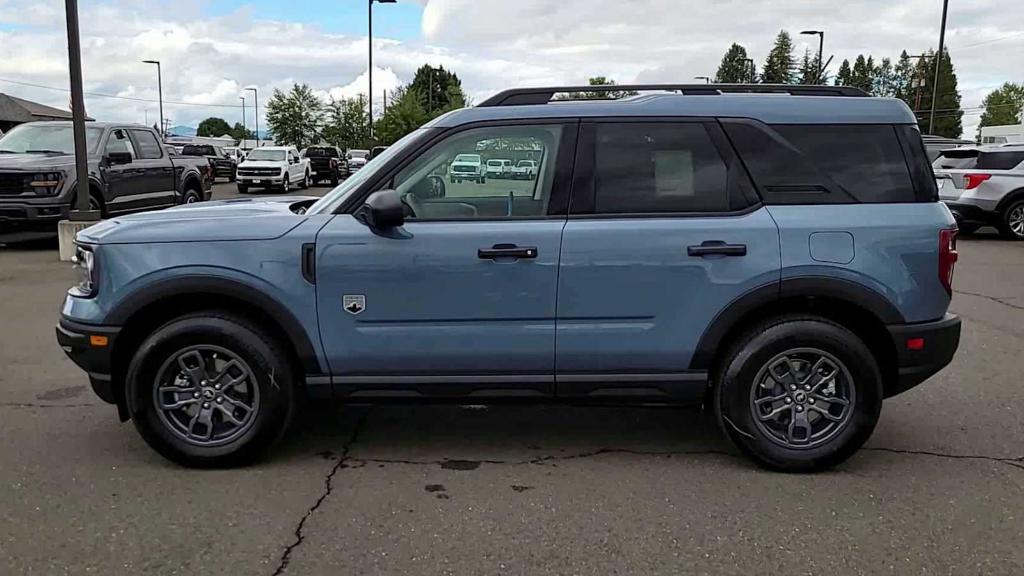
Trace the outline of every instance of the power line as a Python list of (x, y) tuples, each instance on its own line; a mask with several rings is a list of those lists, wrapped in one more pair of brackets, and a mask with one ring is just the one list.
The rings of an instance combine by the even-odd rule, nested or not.
[[(159, 100), (114, 95), (91, 92), (83, 92), (86, 96), (107, 98), (158, 104)], [(191, 102), (186, 102), (163, 100), (164, 104), (204, 107), (215, 107), (240, 109), (241, 105), (219, 104), (206, 104)], [(66, 92), (70, 92), (69, 89), (32, 83), (21, 81), (0, 78), (0, 82), (4, 82), (17, 85)]]
[(986, 45), (1021, 36), (1024, 36), (1024, 32), (1018, 32), (1001, 37), (984, 41), (966, 45), (958, 47), (957, 50), (961, 50), (978, 46)]

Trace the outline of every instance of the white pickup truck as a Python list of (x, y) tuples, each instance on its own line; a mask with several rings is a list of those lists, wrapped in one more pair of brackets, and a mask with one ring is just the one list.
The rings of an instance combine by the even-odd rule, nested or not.
[(256, 148), (249, 152), (244, 161), (238, 164), (236, 180), (239, 194), (247, 193), (250, 187), (275, 188), (284, 193), (290, 192), (292, 185), (297, 184), (304, 189), (309, 186), (311, 175), (309, 159), (301, 158), (297, 148), (284, 146)]
[(532, 160), (520, 160), (516, 165), (511, 168), (511, 177), (514, 179), (532, 180), (537, 177), (538, 167), (536, 161)]

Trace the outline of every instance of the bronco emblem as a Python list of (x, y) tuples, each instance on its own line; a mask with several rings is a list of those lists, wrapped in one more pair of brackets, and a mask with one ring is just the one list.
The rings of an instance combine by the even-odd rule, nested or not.
[(343, 307), (349, 314), (356, 315), (362, 312), (365, 308), (365, 295), (343, 295)]

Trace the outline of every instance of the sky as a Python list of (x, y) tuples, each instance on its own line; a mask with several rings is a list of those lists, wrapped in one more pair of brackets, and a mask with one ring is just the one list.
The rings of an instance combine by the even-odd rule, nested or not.
[[(374, 90), (378, 108), (382, 93), (408, 81), (421, 64), (442, 65), (456, 72), (474, 102), (507, 87), (585, 83), (588, 77), (602, 75), (620, 82), (692, 82), (695, 76), (714, 76), (723, 53), (733, 41), (744, 45), (761, 68), (777, 32), (784, 29), (795, 35), (798, 56), (808, 47), (817, 51), (817, 37), (799, 36), (801, 29), (826, 30), (825, 58), (833, 54), (832, 74), (843, 59), (862, 53), (895, 59), (904, 48), (913, 55), (937, 46), (942, 0), (400, 0), (394, 4), (374, 4)], [(140, 60), (162, 61), (165, 114), (172, 124), (194, 126), (205, 117), (220, 116), (232, 123), (242, 120), (241, 96), (246, 96), (247, 124), (252, 127), (253, 98), (245, 87), (258, 88), (262, 128), (265, 103), (275, 89), (289, 90), (293, 83), (308, 83), (321, 97), (343, 97), (367, 91), (367, 0), (247, 0), (78, 0), (86, 92), (120, 97), (86, 96), (87, 112), (96, 119), (155, 123), (158, 116), (156, 69)], [(951, 0), (947, 40), (963, 97), (965, 135), (973, 137), (983, 95), (1007, 81), (1024, 82), (1024, 15), (1019, 0)], [(68, 107), (67, 43), (63, 0), (0, 0), (0, 92), (64, 108)]]

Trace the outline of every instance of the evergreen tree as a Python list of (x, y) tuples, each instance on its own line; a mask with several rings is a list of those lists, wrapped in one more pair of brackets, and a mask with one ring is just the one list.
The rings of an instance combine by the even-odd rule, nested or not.
[(989, 93), (985, 98), (983, 102), (984, 111), (981, 117), (979, 128), (978, 139), (980, 142), (980, 127), (994, 126), (1024, 123), (1024, 84), (1020, 84), (1007, 82), (997, 89)]
[(914, 65), (906, 50), (903, 50), (893, 70), (893, 89), (895, 97), (901, 99), (910, 104), (911, 100), (912, 88), (911, 84), (914, 76)]
[(918, 67), (923, 83), (921, 89), (920, 106), (916, 108), (919, 125), (923, 133), (953, 138), (960, 138), (962, 131), (962, 123), (961, 96), (958, 89), (958, 80), (948, 50), (945, 51), (939, 69), (938, 88), (937, 92), (935, 126), (929, 126), (934, 82), (935, 53), (929, 49), (928, 57), (920, 60)]
[(807, 85), (817, 84), (818, 78), (818, 66), (816, 57), (812, 59), (809, 48), (805, 50), (799, 69), (799, 75), (798, 84)]
[(861, 53), (857, 57), (853, 66), (851, 78), (849, 85), (855, 87), (859, 88), (870, 94), (873, 86), (873, 72), (871, 66)]
[(791, 36), (784, 30), (779, 32), (774, 45), (767, 58), (761, 77), (764, 84), (792, 84), (794, 79), (793, 75), (795, 64), (793, 53), (793, 42)]
[(897, 81), (894, 68), (889, 58), (883, 58), (882, 63), (875, 67), (873, 74), (874, 79), (872, 95), (886, 97), (894, 97), (896, 94), (896, 89)]
[[(556, 95), (555, 99), (560, 100), (583, 100), (606, 99), (618, 99), (636, 95), (637, 91), (621, 90), (612, 90), (610, 91), (586, 91), (575, 93), (562, 94)], [(604, 76), (590, 77), (587, 83), (591, 86), (612, 86), (617, 85), (615, 81)]]
[(432, 118), (440, 113), (457, 108), (453, 105), (453, 101), (460, 101), (465, 105), (465, 97), (460, 80), (457, 75), (441, 66), (435, 67), (425, 64), (417, 70), (412, 81), (409, 85), (409, 89), (420, 96), (420, 105)]
[(410, 85), (397, 88), (392, 92), (389, 103), (385, 112), (376, 124), (376, 136), (382, 144), (390, 145), (404, 136), (420, 127), (429, 120), (428, 114), (421, 104), (423, 95)]
[(751, 62), (748, 62), (749, 57), (745, 48), (739, 44), (733, 43), (723, 57), (715, 77), (715, 83), (753, 83), (756, 74)]
[(836, 76), (835, 81), (835, 86), (848, 86), (852, 85), (852, 72), (849, 60), (844, 59)]

